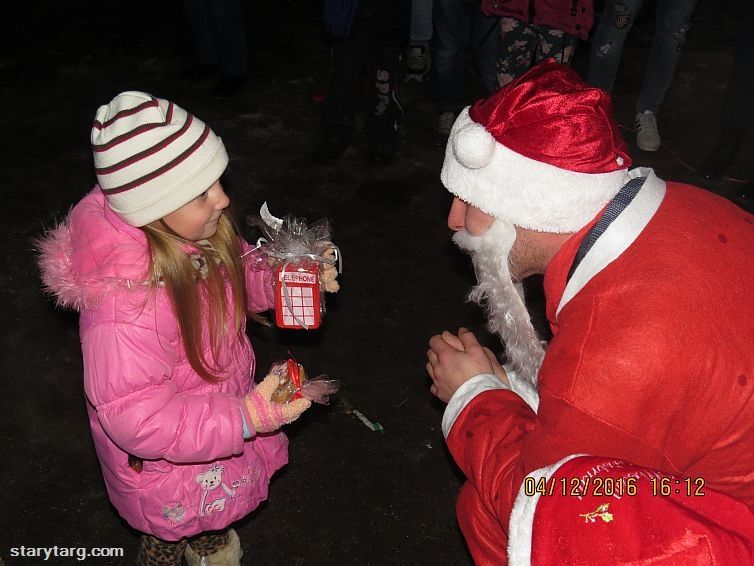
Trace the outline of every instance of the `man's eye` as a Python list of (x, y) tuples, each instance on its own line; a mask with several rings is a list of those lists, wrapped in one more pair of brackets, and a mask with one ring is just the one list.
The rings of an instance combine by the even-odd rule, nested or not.
[(197, 198), (200, 199), (206, 199), (208, 194), (208, 190), (200, 194)]

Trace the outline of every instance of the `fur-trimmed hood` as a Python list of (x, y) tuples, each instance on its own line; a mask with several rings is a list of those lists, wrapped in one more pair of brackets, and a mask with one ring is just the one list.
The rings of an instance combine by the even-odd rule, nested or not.
[(146, 237), (142, 231), (126, 224), (107, 206), (104, 195), (96, 185), (93, 190), (76, 205), (62, 223), (46, 232), (38, 241), (39, 263), (43, 285), (46, 291), (55, 296), (59, 306), (80, 311), (94, 307), (101, 299), (118, 289), (128, 288), (146, 281), (148, 273), (148, 249)]

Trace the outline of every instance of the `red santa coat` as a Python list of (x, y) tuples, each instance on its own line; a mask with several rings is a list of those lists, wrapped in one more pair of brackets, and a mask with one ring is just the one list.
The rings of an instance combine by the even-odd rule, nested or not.
[(754, 515), (742, 501), (708, 488), (702, 478), (682, 478), (613, 459), (579, 456), (569, 458), (528, 475), (519, 491), (510, 520), (509, 561), (511, 565), (551, 566), (555, 564), (592, 565), (616, 564), (636, 566), (659, 565), (666, 566), (754, 564)]
[(477, 564), (499, 564), (504, 560), (509, 518), (516, 494), (527, 473), (550, 465), (568, 455), (581, 453), (616, 458), (676, 475), (703, 478), (707, 487), (735, 497), (754, 509), (754, 294), (754, 217), (724, 199), (691, 186), (660, 181), (650, 170), (634, 170), (633, 175), (649, 175), (641, 191), (594, 245), (568, 282), (567, 276), (577, 250), (590, 225), (568, 241), (550, 262), (544, 280), (548, 319), (554, 334), (539, 374), (539, 407), (536, 413), (516, 393), (494, 385), (491, 376), (478, 376), (460, 388), (448, 405), (443, 424), (449, 449), (468, 479), (458, 503), (459, 520)]

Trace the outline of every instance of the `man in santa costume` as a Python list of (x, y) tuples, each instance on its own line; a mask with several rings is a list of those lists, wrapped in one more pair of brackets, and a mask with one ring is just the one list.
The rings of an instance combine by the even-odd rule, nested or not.
[[(663, 564), (704, 563), (754, 563), (754, 293), (754, 217), (724, 199), (696, 187), (660, 180), (651, 169), (634, 168), (614, 119), (608, 93), (585, 85), (575, 72), (550, 60), (460, 113), (449, 138), (441, 180), (454, 197), (448, 221), (457, 245), (472, 256), (478, 282), (469, 297), (486, 308), (490, 327), (506, 345), (507, 364), (503, 366), (465, 329), (433, 336), (427, 356), (432, 393), (447, 403), (442, 429), (453, 457), (467, 478), (457, 505), (459, 523), (477, 564), (504, 564), (510, 551), (511, 563), (592, 563), (583, 557), (628, 563), (661, 560)], [(546, 313), (554, 338), (545, 346), (532, 325), (524, 303), (521, 279), (544, 273)], [(612, 476), (610, 494), (595, 490), (586, 478)]]

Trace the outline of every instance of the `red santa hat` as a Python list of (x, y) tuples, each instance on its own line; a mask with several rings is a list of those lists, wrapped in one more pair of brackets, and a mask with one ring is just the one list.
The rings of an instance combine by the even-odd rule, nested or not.
[(546, 232), (565, 233), (577, 231), (589, 222), (628, 180), (628, 170), (631, 160), (612, 114), (611, 100), (606, 92), (585, 84), (573, 70), (550, 59), (522, 75), (501, 90), (463, 110), (455, 122), (447, 144), (441, 179), (446, 188), (460, 199), (495, 217), (504, 219), (520, 227)]

